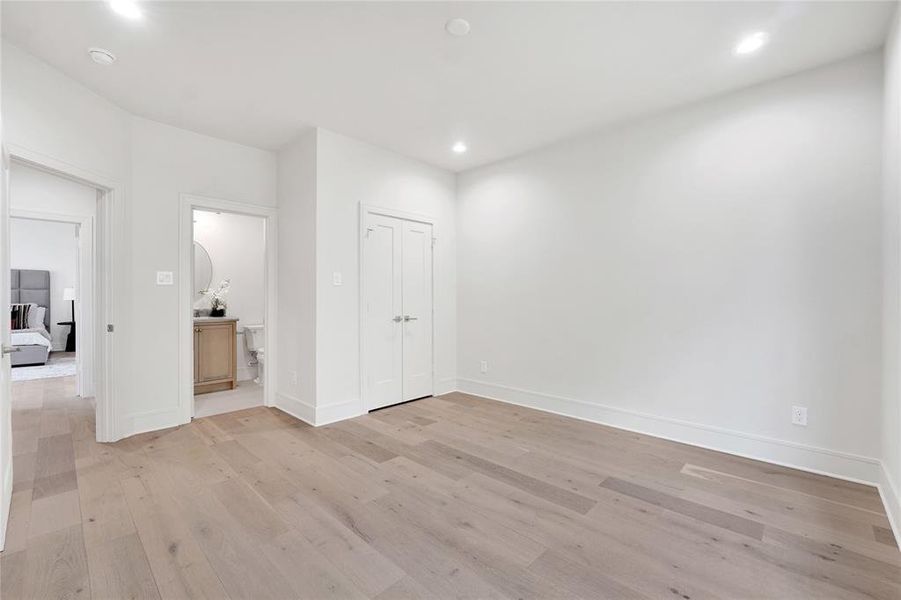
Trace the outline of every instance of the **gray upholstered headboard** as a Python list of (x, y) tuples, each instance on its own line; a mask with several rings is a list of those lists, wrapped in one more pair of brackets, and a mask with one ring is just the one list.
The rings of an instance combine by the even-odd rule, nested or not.
[(11, 269), (11, 303), (33, 303), (47, 308), (44, 317), (45, 328), (50, 332), (50, 309), (51, 305), (50, 272), (46, 270)]

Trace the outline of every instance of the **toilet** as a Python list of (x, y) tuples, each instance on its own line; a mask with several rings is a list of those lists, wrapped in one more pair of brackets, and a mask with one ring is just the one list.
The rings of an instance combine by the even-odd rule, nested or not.
[(255, 383), (260, 384), (264, 383), (264, 346), (265, 342), (264, 327), (262, 324), (244, 325), (244, 337), (245, 347), (247, 351), (255, 360), (258, 367), (258, 375), (254, 380)]

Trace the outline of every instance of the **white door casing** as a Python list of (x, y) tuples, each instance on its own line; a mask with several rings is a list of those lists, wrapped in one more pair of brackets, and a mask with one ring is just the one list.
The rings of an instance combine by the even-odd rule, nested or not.
[(364, 410), (371, 410), (430, 395), (433, 391), (434, 358), (433, 353), (433, 225), (416, 216), (411, 218), (393, 211), (363, 207), (362, 218), (361, 281), (361, 335), (362, 391)]
[[(0, 551), (4, 548), (6, 530), (11, 502), (13, 474), (11, 428), (11, 415), (10, 358), (8, 352), (4, 351), (0, 360)], [(0, 300), (9, 306), (10, 297), (9, 192), (9, 161), (5, 148), (2, 153), (2, 182), (0, 182)], [(11, 350), (10, 319), (0, 319), (0, 343), (4, 350)]]

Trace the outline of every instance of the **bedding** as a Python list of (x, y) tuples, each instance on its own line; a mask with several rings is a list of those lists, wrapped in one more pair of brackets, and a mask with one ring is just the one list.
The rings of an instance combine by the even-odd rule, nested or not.
[(11, 345), (16, 346), (39, 345), (51, 349), (51, 335), (42, 327), (40, 328), (15, 330), (11, 332)]
[(44, 329), (45, 313), (47, 309), (45, 307), (36, 305), (29, 311), (28, 318), (28, 329)]

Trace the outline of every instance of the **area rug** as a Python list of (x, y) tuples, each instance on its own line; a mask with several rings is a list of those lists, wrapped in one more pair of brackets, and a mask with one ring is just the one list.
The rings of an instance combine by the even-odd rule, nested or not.
[(54, 357), (52, 354), (47, 364), (43, 365), (31, 366), (15, 367), (11, 369), (11, 381), (23, 381), (50, 378), (70, 376), (76, 375), (76, 360), (74, 356)]

